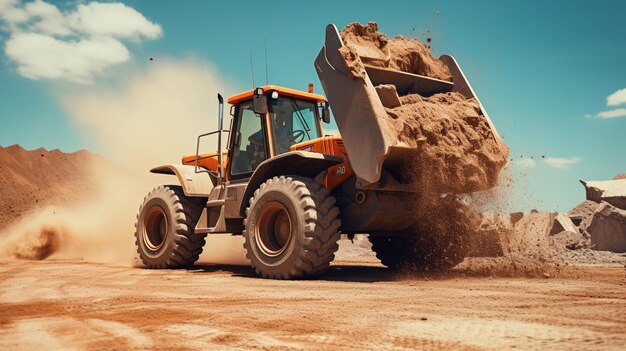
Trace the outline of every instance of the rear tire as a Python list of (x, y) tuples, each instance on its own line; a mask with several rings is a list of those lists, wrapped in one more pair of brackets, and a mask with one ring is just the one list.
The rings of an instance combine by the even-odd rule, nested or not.
[(384, 265), (394, 270), (432, 271), (445, 270), (452, 268), (463, 261), (469, 250), (468, 243), (480, 222), (479, 216), (467, 205), (452, 196), (426, 201), (422, 199), (416, 219), (415, 225), (408, 231), (387, 236), (370, 236), (373, 250)]
[(341, 236), (338, 230), (340, 225), (339, 210), (335, 205), (335, 199), (323, 185), (309, 178), (282, 176), (269, 179), (256, 190), (246, 210), (245, 228), (244, 233), (246, 255), (255, 271), (265, 278), (288, 279), (311, 277), (321, 274), (328, 268), (338, 248), (337, 242)]
[(439, 236), (437, 234), (429, 235), (412, 234), (411, 236), (404, 235), (388, 236), (370, 236), (369, 239), (372, 244), (372, 249), (382, 264), (394, 270), (419, 271), (437, 271), (450, 269), (462, 262), (468, 251), (464, 233), (458, 233), (457, 235)]
[(194, 229), (202, 210), (203, 206), (206, 202), (206, 198), (189, 198), (185, 196), (181, 187), (169, 185), (156, 187), (144, 198), (144, 202), (140, 207), (135, 226), (135, 243), (139, 257), (146, 268), (175, 268), (193, 265), (201, 253), (205, 242), (205, 235), (195, 235)]

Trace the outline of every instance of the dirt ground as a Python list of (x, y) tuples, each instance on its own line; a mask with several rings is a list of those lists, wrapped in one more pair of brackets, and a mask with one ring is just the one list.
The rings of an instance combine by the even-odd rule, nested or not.
[(129, 350), (358, 350), (371, 349), (384, 350), (441, 349), (464, 350), (541, 349), (616, 350), (626, 345), (626, 281), (623, 265), (581, 266), (567, 276), (546, 278), (502, 278), (472, 275), (459, 269), (446, 275), (407, 276), (391, 273), (370, 258), (360, 257), (355, 261), (338, 261), (320, 280), (282, 281), (260, 279), (246, 266), (201, 264), (190, 270), (154, 270), (69, 261), (0, 261), (0, 350), (50, 350), (61, 349), (90, 350), (110, 349)]

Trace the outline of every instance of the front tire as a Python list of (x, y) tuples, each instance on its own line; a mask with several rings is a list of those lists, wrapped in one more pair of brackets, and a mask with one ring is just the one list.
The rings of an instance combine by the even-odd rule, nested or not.
[(206, 198), (189, 198), (185, 196), (181, 187), (169, 185), (156, 187), (146, 196), (137, 216), (137, 221), (135, 225), (135, 243), (139, 257), (146, 268), (178, 268), (192, 265), (199, 257), (205, 243), (205, 235), (195, 235), (194, 229), (202, 210)]
[(323, 273), (330, 265), (338, 248), (337, 242), (341, 236), (338, 230), (340, 225), (339, 210), (335, 205), (335, 199), (322, 184), (309, 178), (282, 176), (269, 179), (256, 190), (246, 210), (245, 228), (244, 234), (246, 254), (256, 272), (265, 278), (288, 279), (312, 277)]

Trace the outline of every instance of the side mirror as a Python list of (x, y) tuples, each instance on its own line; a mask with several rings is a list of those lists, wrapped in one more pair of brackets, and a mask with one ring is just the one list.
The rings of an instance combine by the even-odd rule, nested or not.
[(326, 106), (322, 111), (322, 121), (327, 124), (330, 123), (330, 110)]
[(262, 88), (256, 88), (254, 92), (253, 101), (253, 107), (254, 111), (256, 114), (265, 115), (268, 111), (268, 105), (267, 98), (264, 94), (264, 92)]
[(322, 102), (319, 107), (321, 108), (321, 118), (324, 123), (330, 123), (330, 112), (329, 107), (327, 102)]

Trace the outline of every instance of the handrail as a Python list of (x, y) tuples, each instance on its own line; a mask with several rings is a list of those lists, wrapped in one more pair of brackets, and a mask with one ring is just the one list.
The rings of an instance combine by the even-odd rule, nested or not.
[[(206, 172), (211, 174), (215, 176), (215, 177), (219, 177), (219, 173), (204, 169), (200, 167), (199, 162), (200, 160), (213, 157), (214, 156), (200, 156), (199, 151), (200, 139), (204, 137), (212, 135), (217, 133), (220, 131), (217, 131), (219, 130), (211, 132), (202, 134), (197, 137), (196, 151), (195, 156), (195, 173), (199, 173)], [(221, 132), (230, 132), (230, 130), (224, 130)]]
[[(222, 134), (225, 132), (230, 132), (230, 130), (223, 130), (223, 97), (218, 92), (218, 100), (219, 104), (218, 111), (218, 130), (202, 134), (197, 137), (196, 151), (195, 156), (195, 173), (205, 172), (216, 177), (218, 185), (222, 184), (225, 178), (223, 163), (222, 138)], [(217, 171), (212, 171), (208, 169), (204, 170), (200, 169), (198, 161), (200, 160), (199, 154), (200, 138), (208, 136), (218, 134), (217, 157)]]

